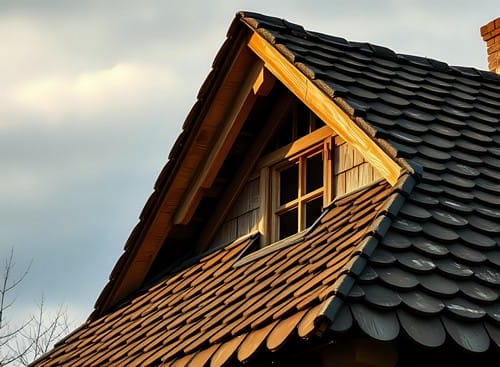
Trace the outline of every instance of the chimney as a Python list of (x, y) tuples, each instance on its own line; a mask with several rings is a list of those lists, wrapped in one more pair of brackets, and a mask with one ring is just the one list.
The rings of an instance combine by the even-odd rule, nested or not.
[(483, 39), (486, 42), (487, 46), (488, 62), (489, 70), (498, 74), (500, 74), (500, 17), (499, 17), (480, 28), (480, 32)]

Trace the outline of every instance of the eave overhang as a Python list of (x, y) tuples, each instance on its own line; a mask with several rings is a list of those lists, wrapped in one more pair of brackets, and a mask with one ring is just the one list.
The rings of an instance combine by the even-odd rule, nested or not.
[(94, 313), (89, 318), (94, 319), (104, 314), (112, 307), (141, 286), (157, 254), (175, 224), (186, 223), (193, 213), (205, 189), (209, 187), (227, 152), (258, 95), (265, 92), (269, 82), (265, 80), (261, 61), (250, 51), (247, 45), (251, 32), (240, 24), (239, 20), (235, 20), (231, 26), (226, 40), (213, 63), (213, 68), (199, 91), (197, 99), (183, 126), (183, 130), (171, 150), (168, 161), (157, 180), (154, 190), (140, 215), (140, 220), (129, 237), (121, 257), (113, 269), (108, 283), (97, 300)]

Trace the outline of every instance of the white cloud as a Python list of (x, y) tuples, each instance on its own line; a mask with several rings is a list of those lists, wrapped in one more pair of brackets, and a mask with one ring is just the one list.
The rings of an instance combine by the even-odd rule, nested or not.
[(7, 104), (12, 114), (36, 117), (35, 121), (53, 123), (69, 122), (74, 121), (69, 117), (74, 116), (76, 120), (111, 114), (121, 114), (125, 112), (135, 110), (153, 102), (157, 102), (159, 97), (164, 97), (175, 83), (175, 76), (167, 67), (123, 62), (110, 68), (84, 72), (71, 76), (56, 75), (23, 82), (13, 86), (7, 97)]

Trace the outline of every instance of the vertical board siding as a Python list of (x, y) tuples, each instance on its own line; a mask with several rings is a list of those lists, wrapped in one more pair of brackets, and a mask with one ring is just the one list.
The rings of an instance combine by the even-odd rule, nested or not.
[(227, 243), (256, 230), (258, 227), (260, 212), (259, 177), (258, 177), (251, 180), (247, 183), (232, 207), (222, 225), (215, 238), (211, 247), (215, 247), (219, 245)]
[(358, 151), (346, 143), (344, 142), (334, 148), (333, 172), (334, 172), (333, 192), (335, 197), (345, 194), (358, 188), (369, 184), (382, 177), (370, 164), (366, 162)]

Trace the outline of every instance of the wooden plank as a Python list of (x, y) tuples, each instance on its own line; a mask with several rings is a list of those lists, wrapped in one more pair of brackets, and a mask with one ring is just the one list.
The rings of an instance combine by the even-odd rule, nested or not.
[(265, 245), (266, 244), (270, 243), (271, 239), (270, 232), (271, 224), (269, 220), (268, 210), (269, 210), (271, 204), (270, 189), (270, 167), (265, 167), (261, 169), (261, 173), (259, 185), (260, 189), (260, 221), (258, 227), (259, 232), (262, 234), (261, 244)]
[(254, 330), (250, 332), (240, 346), (238, 350), (237, 357), (240, 362), (244, 362), (248, 360), (254, 353), (258, 351), (269, 334), (279, 321), (278, 319), (272, 323), (260, 329)]
[(261, 62), (254, 62), (248, 73), (247, 77), (239, 88), (239, 91), (233, 100), (226, 104), (226, 108), (229, 107), (224, 120), (220, 123), (222, 127), (214, 144), (209, 147), (205, 146), (203, 152), (205, 159), (201, 168), (196, 167), (197, 175), (190, 183), (189, 189), (183, 194), (183, 200), (177, 209), (174, 218), (174, 224), (187, 224), (192, 217), (202, 197), (204, 190), (208, 188), (213, 184), (218, 172), (238, 135), (241, 129), (256, 101), (258, 97), (252, 91), (253, 86), (262, 68)]
[(268, 70), (263, 67), (261, 68), (253, 86), (253, 91), (255, 95), (260, 96), (267, 96), (270, 92), (274, 86), (275, 82), (275, 78)]
[(391, 185), (395, 185), (403, 169), (376, 144), (358, 125), (354, 123), (344, 111), (334, 103), (332, 99), (323, 92), (310, 80), (283, 56), (277, 49), (258, 34), (254, 33), (249, 40), (249, 46), (264, 62), (266, 68), (304, 103), (323, 121), (348, 143), (357, 149), (369, 163), (378, 169)]
[(354, 166), (354, 156), (353, 152), (354, 150), (353, 148), (348, 145), (350, 144), (345, 143), (338, 147), (337, 152), (338, 156), (337, 159), (338, 166), (337, 171), (340, 172), (344, 172), (350, 169)]
[(251, 210), (258, 209), (260, 205), (260, 201), (259, 188), (260, 183), (258, 178), (257, 178), (250, 181), (249, 182), (249, 189), (248, 187), (249, 193), (249, 209)]
[(346, 193), (346, 174), (345, 172), (339, 174), (335, 176), (335, 185), (334, 190), (336, 198), (337, 197)]
[(237, 237), (250, 233), (250, 230), (252, 225), (251, 220), (252, 220), (252, 216), (251, 212), (243, 214), (237, 218), (238, 225), (237, 230)]
[(359, 187), (359, 167), (355, 166), (345, 172), (346, 176), (346, 182), (345, 187), (346, 193), (349, 192), (353, 191)]
[(358, 166), (359, 176), (359, 181), (358, 186), (361, 187), (369, 184), (373, 182), (373, 168), (367, 163), (362, 163), (362, 164)]
[(360, 152), (353, 148), (351, 148), (353, 157), (353, 165), (359, 165), (366, 161), (365, 160), (363, 156)]
[(333, 144), (334, 136), (326, 141), (324, 148), (323, 154), (324, 160), (323, 166), (324, 174), (324, 186), (325, 190), (324, 195), (324, 201), (323, 206), (326, 207), (333, 199), (334, 187), (333, 189), (334, 183), (334, 179), (332, 166), (333, 152), (334, 146)]

